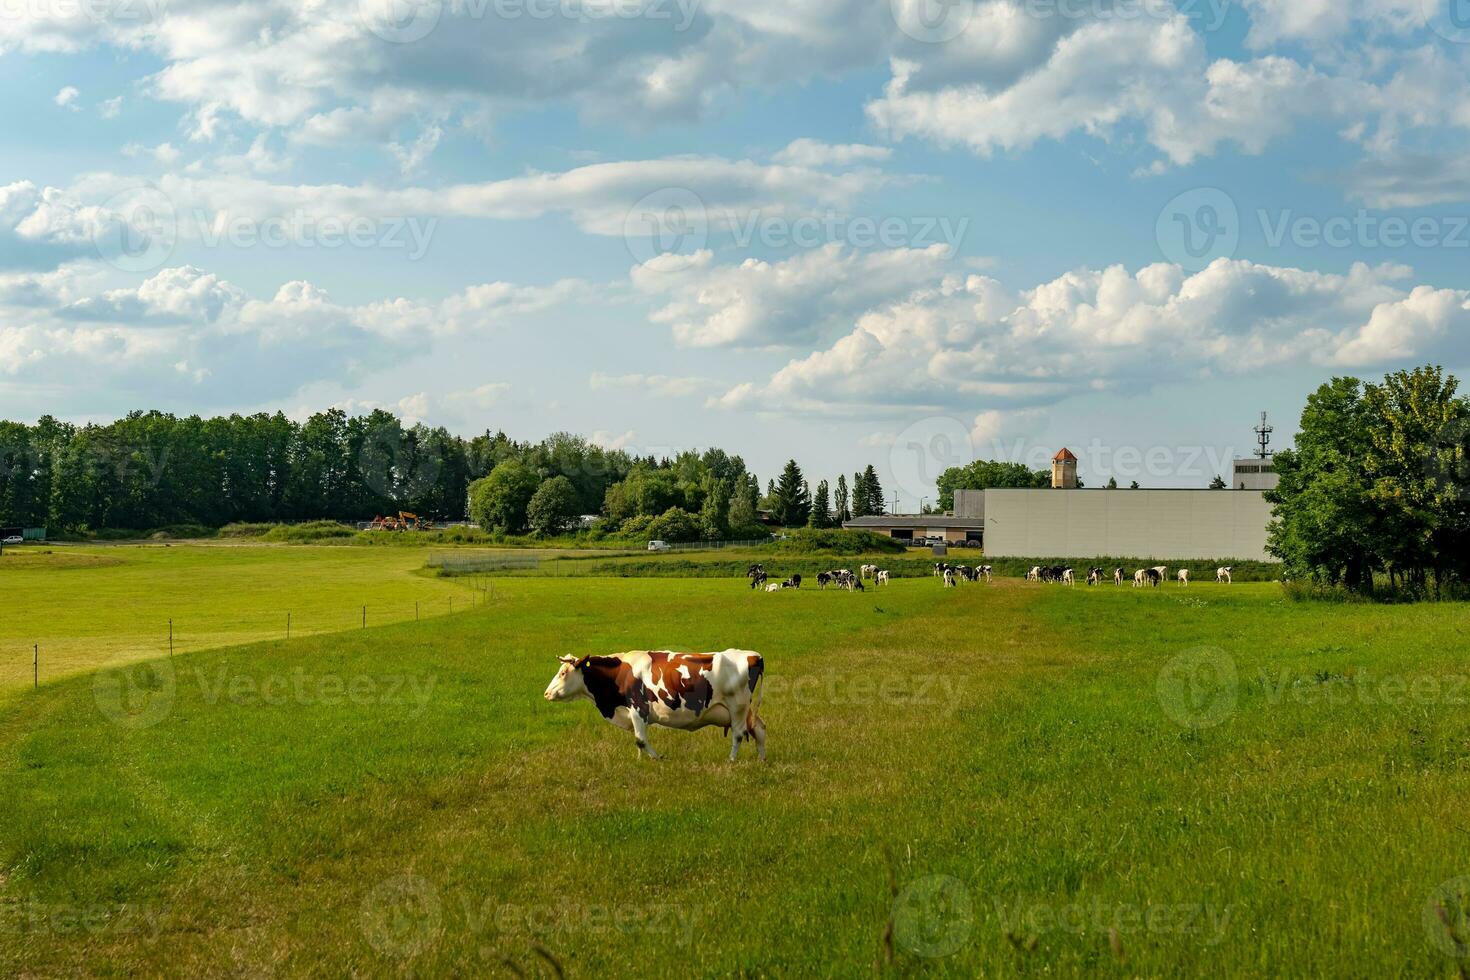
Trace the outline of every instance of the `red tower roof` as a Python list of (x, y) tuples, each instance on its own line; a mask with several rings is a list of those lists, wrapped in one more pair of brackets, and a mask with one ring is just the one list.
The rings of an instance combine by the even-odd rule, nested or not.
[(1053, 462), (1076, 462), (1077, 458), (1068, 448), (1062, 448), (1053, 458)]

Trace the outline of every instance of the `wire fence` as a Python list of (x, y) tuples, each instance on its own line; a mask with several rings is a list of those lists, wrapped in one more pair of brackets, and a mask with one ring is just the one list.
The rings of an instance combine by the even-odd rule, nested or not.
[(9, 665), (0, 670), (0, 689), (17, 686), (38, 687), (40, 678), (48, 675), (48, 648), (62, 668), (52, 667), (51, 676), (69, 675), (122, 662), (191, 653), (237, 645), (345, 633), (354, 630), (442, 618), (495, 603), (504, 597), (491, 582), (472, 578), (463, 583), (465, 591), (460, 595), (435, 595), (407, 601), (369, 602), (326, 608), (318, 604), (297, 608), (220, 615), (205, 613), (143, 620), (131, 628), (111, 627), (106, 637), (83, 636), (16, 638), (0, 641), (3, 646), (14, 644), (23, 655), (23, 671)]

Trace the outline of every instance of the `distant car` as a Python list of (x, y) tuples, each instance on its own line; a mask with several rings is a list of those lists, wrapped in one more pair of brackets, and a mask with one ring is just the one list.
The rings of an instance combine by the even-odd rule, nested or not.
[(662, 540), (652, 540), (648, 542), (647, 550), (651, 552), (662, 552), (671, 550), (670, 544)]
[(25, 539), (21, 536), (9, 536), (3, 539), (3, 543), (9, 545), (15, 545), (22, 544)]

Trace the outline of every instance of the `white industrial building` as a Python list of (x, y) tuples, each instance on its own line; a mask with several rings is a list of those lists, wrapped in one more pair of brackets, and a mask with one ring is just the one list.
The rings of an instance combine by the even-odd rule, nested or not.
[(1097, 558), (1155, 558), (1168, 561), (1231, 560), (1271, 561), (1265, 547), (1272, 509), (1263, 494), (1279, 482), (1267, 446), (1270, 429), (1262, 416), (1260, 456), (1234, 460), (1229, 489), (1083, 489), (1078, 486), (1076, 457), (1064, 447), (1052, 460), (1052, 488), (955, 490), (953, 512), (943, 515), (886, 515), (861, 518), (843, 525), (871, 530), (905, 540), (933, 540), (953, 544), (981, 542), (988, 558), (1048, 558), (1082, 560)]
[(1267, 526), (1271, 518), (1271, 507), (1259, 490), (994, 489), (985, 491), (983, 546), (988, 557), (1008, 557), (1084, 559), (1100, 557), (1153, 558), (1164, 560), (1271, 560), (1266, 551)]

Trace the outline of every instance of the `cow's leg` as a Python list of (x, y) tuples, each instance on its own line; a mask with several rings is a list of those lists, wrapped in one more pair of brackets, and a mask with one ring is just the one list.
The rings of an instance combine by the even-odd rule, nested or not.
[(640, 755), (646, 755), (651, 759), (659, 759), (658, 754), (648, 745), (648, 726), (646, 720), (638, 712), (632, 712), (630, 716), (631, 725), (636, 741)]
[(748, 708), (744, 711), (730, 712), (731, 716), (730, 732), (731, 736), (731, 746), (730, 761), (733, 762), (737, 760), (741, 742), (745, 736), (748, 719)]
[(763, 722), (751, 707), (748, 718), (748, 729), (755, 741), (759, 760), (765, 761), (765, 742), (766, 734)]

